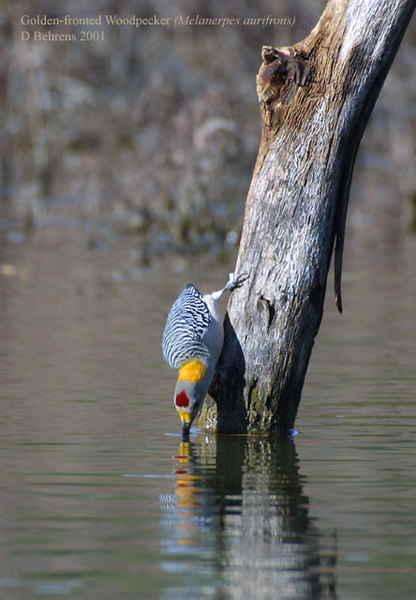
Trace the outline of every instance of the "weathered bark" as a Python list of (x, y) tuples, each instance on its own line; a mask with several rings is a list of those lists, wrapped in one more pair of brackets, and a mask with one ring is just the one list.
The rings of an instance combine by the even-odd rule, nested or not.
[(344, 233), (350, 185), (355, 159), (363, 131), (416, 4), (414, 0), (330, 0), (319, 22), (307, 38), (292, 47), (278, 49), (263, 47), (263, 62), (257, 76), (257, 87), (263, 124), (262, 137), (251, 185), (248, 193), (243, 231), (235, 273), (249, 273), (249, 281), (231, 295), (225, 325), (225, 342), (221, 360), (222, 369), (211, 391), (217, 405), (217, 430), (225, 432), (286, 431), (293, 427), (313, 343), (321, 322), (328, 272), (332, 253), (335, 245), (335, 300), (341, 312), (341, 273)]

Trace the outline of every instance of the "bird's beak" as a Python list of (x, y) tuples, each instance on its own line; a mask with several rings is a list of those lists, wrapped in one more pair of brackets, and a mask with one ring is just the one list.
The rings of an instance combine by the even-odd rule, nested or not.
[(188, 422), (184, 421), (182, 427), (182, 436), (184, 441), (188, 440), (190, 431), (190, 422)]
[(180, 419), (181, 419), (182, 423), (182, 433), (183, 437), (189, 437), (190, 428), (191, 422), (191, 416), (190, 412), (180, 410), (182, 411), (178, 411)]

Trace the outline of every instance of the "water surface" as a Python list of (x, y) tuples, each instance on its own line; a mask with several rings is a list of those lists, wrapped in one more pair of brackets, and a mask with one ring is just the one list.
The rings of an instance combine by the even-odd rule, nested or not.
[(205, 292), (221, 287), (231, 266), (219, 258), (202, 264), (181, 259), (158, 259), (152, 268), (140, 268), (139, 253), (123, 243), (92, 250), (75, 234), (64, 242), (57, 236), (43, 232), (25, 243), (8, 244), (0, 249), (0, 414), (1, 430), (0, 537), (0, 596), (17, 600), (56, 597), (87, 599), (142, 598), (175, 600), (181, 598), (268, 598), (412, 599), (416, 588), (416, 477), (415, 442), (416, 333), (415, 326), (416, 272), (416, 241), (407, 236), (391, 241), (377, 253), (362, 249), (359, 237), (351, 239), (344, 280), (344, 316), (338, 317), (330, 297), (309, 369), (297, 423), (298, 434), (293, 440), (194, 433), (186, 445), (177, 434), (181, 427), (171, 401), (175, 377), (161, 357), (160, 340), (166, 314), (175, 296), (190, 279)]

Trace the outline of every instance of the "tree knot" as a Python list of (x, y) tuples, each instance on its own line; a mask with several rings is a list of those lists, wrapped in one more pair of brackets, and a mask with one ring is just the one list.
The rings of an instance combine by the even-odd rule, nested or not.
[(259, 102), (269, 111), (273, 111), (278, 104), (290, 104), (294, 98), (299, 87), (304, 87), (308, 82), (310, 78), (310, 68), (307, 56), (304, 52), (300, 51), (293, 47), (288, 47), (280, 49), (274, 48), (270, 46), (262, 46), (262, 64), (256, 78), (256, 86)]

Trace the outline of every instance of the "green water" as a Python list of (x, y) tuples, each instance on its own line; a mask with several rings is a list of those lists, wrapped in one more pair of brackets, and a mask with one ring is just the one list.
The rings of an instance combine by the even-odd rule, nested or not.
[(135, 249), (117, 247), (91, 251), (77, 238), (64, 242), (42, 235), (28, 242), (0, 248), (0, 429), (0, 598), (17, 600), (59, 597), (79, 599), (281, 599), (331, 598), (412, 600), (416, 587), (416, 452), (416, 319), (416, 242), (405, 236), (383, 252), (362, 251), (358, 242), (350, 251), (344, 278), (344, 316), (337, 315), (330, 296), (308, 373), (297, 423), (298, 434), (293, 440), (194, 433), (188, 445), (177, 435), (181, 427), (171, 400), (175, 376), (164, 363), (160, 351), (161, 332), (172, 300), (190, 279), (205, 292), (222, 286), (231, 265), (219, 259), (203, 265), (180, 259), (157, 259), (151, 269), (137, 268)]

